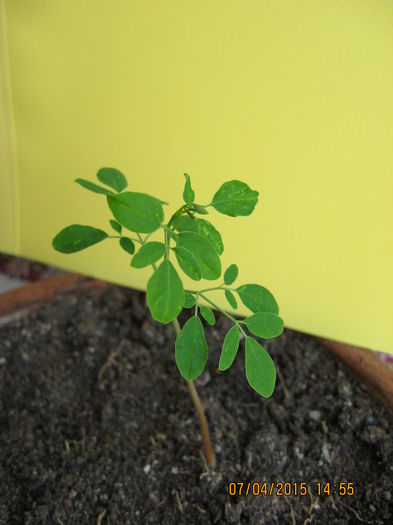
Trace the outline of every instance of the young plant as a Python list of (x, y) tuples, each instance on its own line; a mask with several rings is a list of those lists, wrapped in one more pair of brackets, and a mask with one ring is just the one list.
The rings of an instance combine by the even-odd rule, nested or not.
[[(91, 226), (75, 224), (62, 229), (54, 238), (52, 244), (57, 251), (66, 254), (75, 253), (107, 239), (118, 239), (120, 247), (132, 257), (130, 263), (133, 268), (141, 268), (151, 265), (153, 272), (147, 284), (147, 303), (153, 318), (163, 324), (172, 323), (176, 335), (175, 358), (180, 374), (185, 379), (199, 419), (206, 458), (210, 466), (215, 464), (215, 457), (203, 408), (193, 382), (204, 370), (208, 357), (208, 349), (201, 317), (210, 325), (215, 325), (214, 308), (225, 316), (234, 324), (224, 338), (218, 369), (223, 372), (231, 366), (237, 354), (241, 337), (245, 339), (245, 365), (247, 381), (256, 392), (267, 399), (273, 394), (276, 377), (275, 366), (269, 354), (253, 336), (269, 339), (280, 335), (284, 329), (276, 300), (266, 288), (258, 284), (233, 285), (239, 275), (237, 264), (231, 264), (224, 273), (222, 282), (218, 285), (197, 290), (184, 288), (179, 270), (195, 281), (205, 280), (214, 281), (220, 278), (222, 271), (220, 258), (224, 249), (220, 233), (205, 217), (211, 209), (231, 217), (251, 215), (258, 201), (258, 192), (251, 190), (247, 184), (237, 180), (225, 182), (214, 195), (212, 201), (205, 205), (197, 204), (189, 175), (185, 174), (185, 184), (183, 194), (184, 203), (165, 225), (163, 206), (164, 202), (147, 194), (127, 191), (127, 180), (121, 172), (113, 168), (101, 168), (96, 177), (104, 186), (99, 185), (84, 179), (76, 179), (77, 183), (95, 193), (104, 195), (113, 217), (109, 222), (116, 235), (111, 234)], [(220, 307), (211, 299), (211, 292), (223, 292), (231, 310), (237, 310), (236, 294), (252, 314), (243, 321), (238, 320)], [(183, 308), (190, 309), (192, 313), (181, 329), (177, 319)], [(162, 234), (162, 242), (150, 240), (151, 235), (159, 230)]]

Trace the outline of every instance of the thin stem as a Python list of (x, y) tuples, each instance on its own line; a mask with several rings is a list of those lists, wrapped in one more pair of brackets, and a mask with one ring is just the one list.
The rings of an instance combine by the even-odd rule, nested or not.
[(241, 332), (245, 335), (247, 335), (246, 334), (242, 328), (239, 321), (235, 318), (226, 312), (216, 304), (200, 292), (199, 291), (199, 295), (205, 300), (212, 305), (215, 309), (219, 311), (226, 317), (236, 324)]
[(170, 241), (167, 228), (164, 227), (165, 237), (165, 259), (169, 259), (169, 255)]
[(225, 316), (235, 322), (237, 322), (237, 320), (229, 314), (228, 314), (223, 310), (216, 304), (204, 295), (203, 293), (199, 292), (198, 292), (200, 296), (208, 302), (217, 310), (227, 315)]
[[(204, 411), (203, 406), (199, 397), (193, 381), (191, 379), (190, 381), (186, 381), (188, 390), (192, 400), (199, 420), (205, 456), (209, 466), (214, 467), (216, 463), (215, 455), (213, 447), (210, 436), (208, 425)], [(177, 318), (172, 323), (176, 336), (178, 336), (180, 332), (180, 328)]]
[(199, 302), (199, 295), (200, 294), (196, 293), (195, 302), (195, 316), (199, 315), (198, 314)]
[(139, 235), (141, 234), (137, 232), (137, 234), (139, 241), (143, 246), (144, 242), (144, 241), (141, 235)]
[[(107, 238), (113, 238), (120, 239), (124, 236), (120, 235), (118, 236), (112, 235), (108, 235)], [(139, 242), (142, 242), (138, 239), (131, 237), (127, 237), (130, 239), (135, 242), (141, 243)]]
[(224, 283), (217, 287), (215, 287), (209, 288), (196, 291), (186, 289), (185, 292), (187, 292), (193, 294), (202, 293), (212, 291), (221, 290), (225, 290), (228, 288), (223, 288), (224, 284)]
[(154, 233), (156, 232), (154, 231), (152, 232), (151, 232), (144, 238), (143, 243), (146, 243), (150, 236)]
[[(216, 463), (215, 455), (211, 439), (208, 425), (203, 406), (197, 392), (194, 382), (192, 380), (186, 381), (187, 387), (195, 408), (199, 420), (204, 451), (207, 462), (209, 466), (214, 467)], [(175, 332), (176, 338), (180, 332), (180, 327), (177, 318), (172, 321), (172, 325)], [(169, 239), (167, 238), (168, 230), (166, 226), (165, 231), (165, 235), (166, 247), (169, 254)], [(142, 244), (144, 243), (139, 233), (137, 234)], [(156, 270), (156, 263), (151, 265), (154, 271)], [(196, 309), (198, 308), (198, 292), (197, 294)]]

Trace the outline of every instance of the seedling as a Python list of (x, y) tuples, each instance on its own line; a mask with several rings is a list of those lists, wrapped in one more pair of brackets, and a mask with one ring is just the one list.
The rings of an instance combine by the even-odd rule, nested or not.
[[(173, 215), (165, 225), (163, 206), (165, 202), (144, 193), (125, 191), (128, 185), (125, 176), (115, 168), (101, 168), (96, 177), (104, 186), (99, 185), (84, 179), (76, 179), (77, 183), (95, 193), (104, 195), (113, 217), (109, 222), (116, 235), (90, 226), (76, 224), (66, 227), (55, 236), (52, 243), (54, 249), (65, 254), (75, 253), (107, 239), (118, 239), (120, 247), (132, 257), (130, 263), (133, 268), (141, 268), (151, 265), (153, 272), (147, 284), (147, 303), (153, 318), (163, 324), (172, 323), (176, 335), (175, 350), (175, 359), (180, 373), (187, 383), (200, 423), (205, 455), (210, 466), (215, 464), (215, 457), (203, 408), (193, 382), (204, 370), (208, 357), (208, 349), (201, 317), (211, 326), (215, 324), (214, 308), (225, 316), (234, 324), (224, 338), (218, 369), (223, 372), (231, 366), (237, 354), (241, 336), (245, 339), (245, 365), (247, 381), (256, 392), (267, 399), (273, 394), (276, 377), (275, 366), (269, 354), (253, 336), (269, 339), (280, 335), (284, 329), (276, 300), (266, 288), (258, 284), (245, 284), (233, 287), (238, 275), (238, 266), (232, 263), (224, 273), (222, 282), (218, 285), (197, 290), (185, 289), (179, 273), (183, 273), (195, 281), (205, 280), (214, 281), (220, 278), (222, 271), (220, 258), (224, 249), (220, 233), (205, 217), (211, 209), (231, 217), (251, 215), (258, 201), (258, 192), (251, 190), (247, 184), (237, 180), (225, 182), (214, 195), (212, 201), (206, 205), (197, 204), (189, 175), (185, 174), (185, 184), (183, 194), (184, 203)], [(232, 311), (237, 309), (236, 294), (252, 314), (243, 321), (237, 319), (224, 310), (211, 299), (211, 292), (223, 293)], [(191, 309), (191, 315), (180, 330), (177, 318), (183, 308)], [(162, 242), (150, 239), (153, 233), (159, 231), (162, 235)]]

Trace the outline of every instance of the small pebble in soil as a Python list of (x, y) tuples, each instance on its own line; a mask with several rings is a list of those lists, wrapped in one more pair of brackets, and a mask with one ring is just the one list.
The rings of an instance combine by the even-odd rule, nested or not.
[(317, 410), (311, 410), (309, 414), (310, 419), (317, 422), (320, 421), (321, 417), (321, 412)]

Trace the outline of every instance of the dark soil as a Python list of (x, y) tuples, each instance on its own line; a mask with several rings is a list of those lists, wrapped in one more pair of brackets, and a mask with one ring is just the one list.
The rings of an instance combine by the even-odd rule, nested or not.
[[(221, 343), (230, 324), (220, 315), (215, 328), (207, 328), (210, 356), (207, 368), (197, 383), (210, 422), (218, 463), (215, 471), (207, 471), (203, 458), (198, 424), (184, 383), (175, 369), (172, 326), (162, 326), (152, 321), (146, 310), (144, 295), (113, 287), (97, 299), (87, 293), (65, 295), (61, 300), (0, 328), (0, 458), (0, 524), (209, 524), (213, 523), (270, 524), (304, 524), (393, 523), (393, 430), (382, 408), (324, 350), (313, 338), (287, 331), (281, 338), (266, 344), (280, 371), (274, 396), (266, 401), (252, 391), (246, 381), (241, 350), (230, 372), (220, 373), (216, 371)], [(228, 495), (229, 482), (253, 483), (249, 490), (258, 492), (266, 481), (268, 492), (273, 481), (287, 482), (287, 495), (277, 495), (275, 487), (271, 495)], [(354, 483), (354, 496), (332, 493), (339, 482)], [(317, 482), (331, 483), (331, 494), (318, 495)], [(295, 483), (307, 483), (307, 496), (295, 495)]]

